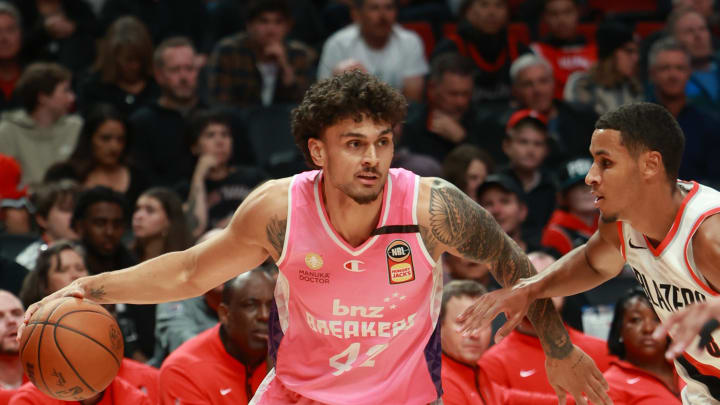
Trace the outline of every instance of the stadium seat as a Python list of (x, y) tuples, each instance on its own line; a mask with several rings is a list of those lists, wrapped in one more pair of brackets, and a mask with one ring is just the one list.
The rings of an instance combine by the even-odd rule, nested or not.
[(657, 21), (641, 21), (636, 23), (634, 32), (641, 38), (644, 38), (661, 30), (665, 28), (665, 23)]
[[(595, 42), (596, 37), (595, 36), (597, 29), (597, 25), (594, 23), (582, 23), (578, 25), (578, 32), (585, 37), (588, 42)], [(542, 38), (548, 34), (548, 30), (547, 25), (544, 23), (540, 25), (540, 37)]]
[(415, 32), (419, 35), (423, 42), (425, 50), (425, 55), (427, 60), (429, 60), (436, 43), (435, 36), (431, 25), (427, 22), (417, 21), (419, 22), (403, 22), (402, 26), (407, 29)]
[(588, 7), (592, 10), (596, 10), (605, 14), (612, 13), (643, 12), (655, 12), (658, 6), (658, 0), (588, 0)]

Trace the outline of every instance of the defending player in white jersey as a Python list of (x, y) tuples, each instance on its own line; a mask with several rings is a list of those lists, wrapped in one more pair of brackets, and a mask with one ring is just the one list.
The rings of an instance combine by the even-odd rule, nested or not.
[[(684, 146), (684, 136), (677, 122), (669, 112), (659, 105), (647, 103), (636, 103), (623, 106), (604, 115), (597, 121), (590, 148), (594, 162), (585, 180), (596, 197), (595, 203), (601, 213), (601, 226), (587, 243), (573, 250), (541, 274), (520, 281), (515, 287), (501, 290), (485, 296), (460, 316), (467, 330), (473, 330), (488, 323), (498, 312), (505, 312), (510, 321), (498, 333), (498, 338), (505, 336), (522, 318), (530, 303), (537, 298), (572, 295), (592, 288), (617, 275), (626, 262), (630, 265), (658, 315), (664, 323), (674, 313), (695, 302), (703, 301), (720, 293), (720, 215), (720, 192), (693, 182), (678, 181), (677, 177)], [(720, 404), (720, 333), (716, 331), (701, 352), (684, 352), (675, 359), (677, 371), (688, 385), (682, 395), (684, 404)]]

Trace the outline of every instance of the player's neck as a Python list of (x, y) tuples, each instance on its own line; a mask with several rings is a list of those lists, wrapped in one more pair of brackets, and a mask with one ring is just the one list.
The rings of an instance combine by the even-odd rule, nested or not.
[(367, 204), (359, 204), (335, 187), (329, 186), (323, 180), (322, 185), (324, 204), (333, 229), (349, 244), (355, 248), (365, 242), (370, 236), (372, 232), (377, 226), (382, 208), (384, 194), (382, 191), (375, 200)]
[(670, 192), (667, 185), (658, 184), (656, 188), (650, 189), (643, 193), (645, 196), (643, 203), (635, 205), (634, 213), (635, 215), (628, 220), (636, 230), (640, 231), (649, 239), (657, 245), (661, 243), (670, 230), (675, 220), (677, 214), (682, 205), (685, 195), (677, 186), (674, 186)]
[(22, 383), (23, 370), (19, 355), (0, 354), (0, 387), (3, 387), (7, 389), (12, 389), (19, 388)]

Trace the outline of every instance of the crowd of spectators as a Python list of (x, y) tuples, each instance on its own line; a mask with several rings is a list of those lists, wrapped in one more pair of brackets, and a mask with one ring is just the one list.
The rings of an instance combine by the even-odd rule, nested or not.
[[(676, 117), (687, 139), (679, 177), (718, 187), (720, 181), (720, 83), (720, 4), (712, 0), (601, 1), (573, 0), (0, 0), (0, 363), (0, 405), (46, 403), (20, 373), (13, 341), (18, 311), (84, 275), (113, 271), (201, 242), (226, 225), (231, 215), (252, 189), (268, 179), (290, 176), (308, 169), (290, 134), (290, 114), (312, 83), (343, 71), (358, 69), (369, 72), (401, 91), (409, 102), (406, 121), (394, 129), (396, 151), (393, 166), (449, 180), (492, 214), (505, 232), (527, 252), (538, 270), (587, 240), (597, 228), (598, 214), (584, 179), (592, 163), (588, 150), (597, 117), (627, 102), (648, 101), (662, 105)], [(113, 308), (127, 343), (123, 370), (106, 392), (83, 405), (131, 403), (246, 403), (266, 373), (267, 324), (277, 270), (268, 263), (199, 297), (160, 305), (118, 305)], [(469, 338), (453, 334), (453, 319), (476, 297), (499, 286), (485, 265), (450, 256), (444, 258), (446, 287), (441, 316), (446, 404), (553, 402), (552, 392), (545, 378), (540, 345), (529, 322), (523, 322), (503, 343), (490, 347), (490, 332)], [(626, 404), (639, 393), (622, 382), (651, 372), (657, 379), (642, 382), (666, 404), (678, 398), (678, 384), (660, 360), (662, 349), (638, 353), (633, 340), (657, 325), (646, 302), (638, 294), (621, 295), (635, 281), (625, 272), (610, 284), (557, 302), (574, 341), (592, 355), (611, 383), (611, 393)], [(610, 329), (601, 309), (618, 301)], [(643, 327), (630, 325), (629, 311), (643, 319)]]

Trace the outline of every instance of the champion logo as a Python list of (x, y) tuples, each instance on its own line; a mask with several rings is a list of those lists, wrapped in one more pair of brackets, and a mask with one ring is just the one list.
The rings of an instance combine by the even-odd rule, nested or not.
[(635, 377), (637, 378), (628, 379), (626, 382), (631, 385), (638, 383), (641, 379), (640, 377)]
[(355, 260), (350, 260), (346, 262), (345, 262), (343, 266), (345, 270), (352, 272), (356, 272), (356, 273), (365, 271), (365, 269), (360, 267), (365, 264), (364, 263), (363, 261)]
[(536, 369), (531, 369), (529, 370), (520, 370), (520, 375), (522, 378), (526, 378), (531, 376), (535, 374), (536, 373)]
[(223, 389), (220, 389), (220, 393), (222, 396), (226, 396), (228, 394), (232, 391), (232, 388), (227, 388)]

